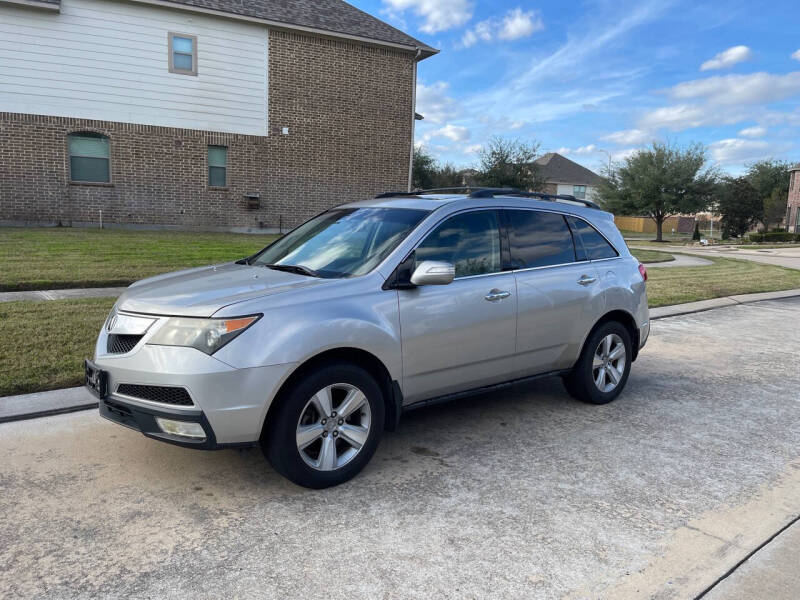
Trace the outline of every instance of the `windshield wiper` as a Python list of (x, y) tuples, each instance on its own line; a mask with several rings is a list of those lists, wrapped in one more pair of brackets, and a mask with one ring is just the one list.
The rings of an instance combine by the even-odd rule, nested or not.
[(274, 264), (266, 264), (265, 267), (276, 270), (290, 272), (307, 276), (321, 278), (322, 276), (316, 271), (302, 265)]

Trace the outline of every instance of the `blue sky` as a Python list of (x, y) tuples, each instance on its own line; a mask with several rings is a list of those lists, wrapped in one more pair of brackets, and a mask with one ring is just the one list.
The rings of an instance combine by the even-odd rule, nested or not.
[(679, 143), (700, 142), (708, 146), (709, 158), (729, 173), (739, 173), (748, 162), (769, 157), (800, 161), (800, 40), (797, 1), (612, 0), (569, 1), (391, 0), (350, 0), (355, 5), (439, 49), (441, 53), (420, 63), (417, 108), (427, 119), (418, 125), (416, 138), (441, 159), (462, 167), (476, 162), (476, 149), (494, 134), (541, 142), (541, 151), (558, 151), (596, 171), (611, 158), (617, 160), (655, 139)]

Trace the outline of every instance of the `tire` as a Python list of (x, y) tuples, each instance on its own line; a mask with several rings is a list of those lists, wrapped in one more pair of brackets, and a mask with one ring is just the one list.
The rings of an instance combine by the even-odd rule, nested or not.
[[(610, 321), (597, 328), (587, 339), (577, 363), (571, 372), (563, 377), (564, 384), (571, 396), (581, 401), (597, 405), (609, 403), (618, 397), (626, 385), (630, 373), (632, 353), (632, 344), (630, 335), (626, 327), (617, 321)], [(618, 353), (618, 347), (624, 348), (624, 358), (611, 358)], [(609, 360), (604, 357), (608, 352), (607, 340), (611, 349)], [(594, 363), (597, 356), (598, 363)], [(599, 373), (603, 368), (603, 375)]]
[[(379, 385), (367, 371), (355, 365), (344, 362), (328, 362), (297, 381), (283, 392), (264, 429), (260, 443), (265, 456), (276, 471), (298, 485), (315, 489), (320, 489), (344, 483), (359, 473), (370, 460), (378, 445), (384, 425), (384, 401)], [(352, 410), (345, 415), (340, 413)]]

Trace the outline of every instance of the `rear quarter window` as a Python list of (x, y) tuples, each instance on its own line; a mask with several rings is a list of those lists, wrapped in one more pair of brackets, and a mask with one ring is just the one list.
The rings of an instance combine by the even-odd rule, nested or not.
[(564, 218), (561, 214), (542, 212), (534, 210), (505, 210), (509, 220), (509, 233), (512, 267), (516, 269), (561, 265), (575, 262), (576, 256), (572, 236)]
[(576, 247), (579, 260), (598, 260), (617, 257), (619, 254), (603, 236), (587, 222), (581, 219), (574, 217), (566, 217), (575, 238)]

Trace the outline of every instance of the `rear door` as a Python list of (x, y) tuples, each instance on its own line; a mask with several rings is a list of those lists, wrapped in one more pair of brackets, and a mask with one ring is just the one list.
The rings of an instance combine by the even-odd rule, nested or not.
[(457, 278), (448, 285), (433, 285), (398, 291), (402, 341), (403, 369), (403, 390), (406, 403), (465, 390), (507, 380), (512, 370), (515, 345), (517, 303), (514, 274), (503, 271), (499, 210), (478, 210), (454, 215), (437, 226), (414, 251), (415, 266), (426, 260), (440, 260), (454, 264)]
[(530, 209), (506, 209), (503, 214), (509, 233), (511, 262), (517, 283), (518, 308), (517, 344), (514, 365), (514, 377), (522, 377), (571, 367), (577, 359), (585, 336), (602, 314), (604, 306), (604, 298), (595, 266), (588, 260), (579, 243), (577, 247), (565, 216), (559, 213)]

